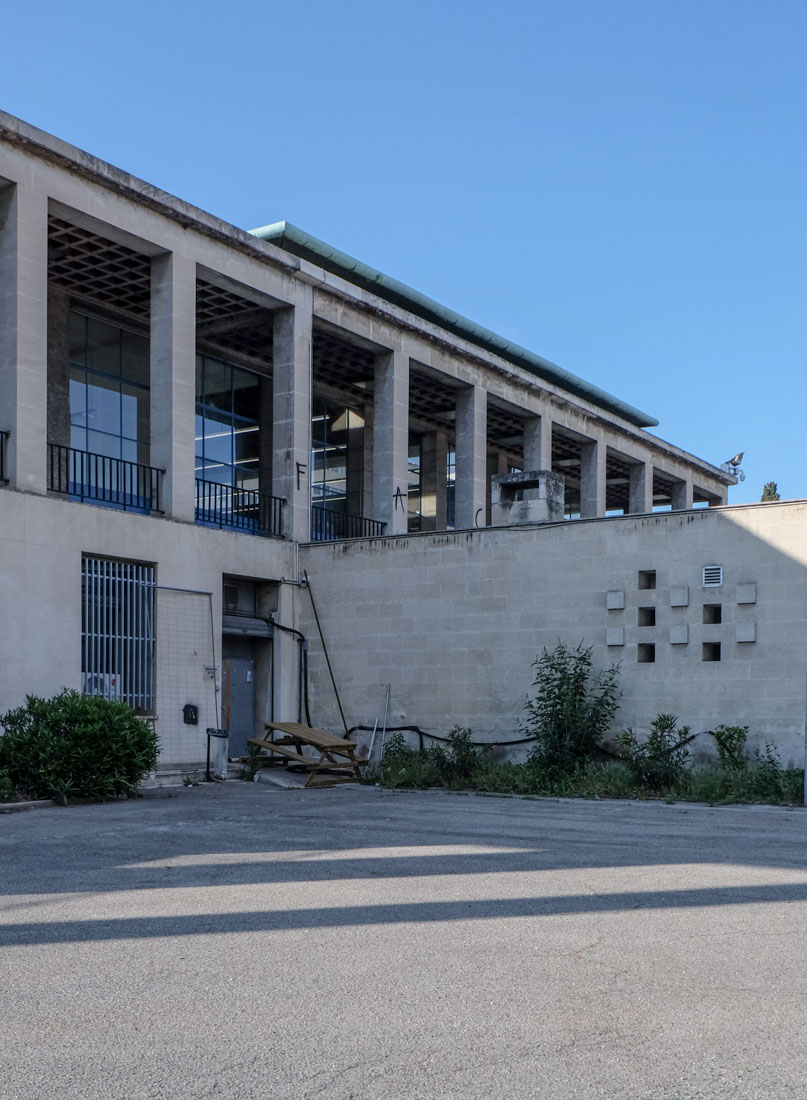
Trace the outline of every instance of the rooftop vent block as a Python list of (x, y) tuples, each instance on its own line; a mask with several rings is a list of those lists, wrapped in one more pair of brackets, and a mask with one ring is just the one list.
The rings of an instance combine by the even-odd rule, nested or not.
[(721, 587), (723, 583), (723, 569), (722, 565), (709, 565), (703, 567), (702, 576), (702, 587), (706, 588)]

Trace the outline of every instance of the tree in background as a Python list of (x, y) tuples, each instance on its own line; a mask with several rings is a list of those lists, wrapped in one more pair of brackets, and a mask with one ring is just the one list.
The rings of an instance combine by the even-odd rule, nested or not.
[(781, 500), (777, 488), (777, 484), (774, 480), (764, 484), (761, 500), (762, 502), (777, 501)]

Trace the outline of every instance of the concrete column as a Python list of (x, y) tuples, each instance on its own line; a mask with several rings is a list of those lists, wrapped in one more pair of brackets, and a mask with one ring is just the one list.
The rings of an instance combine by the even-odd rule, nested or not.
[(631, 465), (629, 469), (629, 514), (644, 514), (652, 512), (653, 506), (653, 468), (652, 463), (641, 461)]
[(447, 492), (446, 472), (447, 458), (447, 438), (445, 432), (437, 431), (425, 434), (422, 441), (421, 474), (421, 502), (422, 530), (444, 530), (446, 526)]
[(52, 284), (48, 289), (48, 312), (47, 389), (48, 397), (47, 434), (48, 442), (69, 448), (71, 439), (70, 420), (70, 300), (68, 292)]
[(605, 515), (606, 485), (606, 445), (600, 441), (594, 441), (581, 446), (580, 487), (580, 518), (597, 518)]
[(47, 487), (47, 197), (42, 192), (19, 186), (0, 190), (0, 431), (10, 432), (6, 451), (8, 483), (17, 489), (44, 494)]
[(175, 252), (153, 257), (151, 264), (150, 416), (151, 465), (164, 469), (161, 504), (166, 516), (193, 523), (195, 511), (195, 460), (196, 264), (186, 256)]
[(491, 492), (487, 494), (485, 524), (489, 526), (492, 521), (492, 496), (493, 478), (507, 474), (509, 467), (509, 461), (505, 453), (498, 451), (488, 451), (486, 465), (486, 476), (488, 484), (491, 486)]
[(363, 443), (364, 431), (363, 427), (349, 427), (346, 432), (347, 442), (346, 486), (347, 512), (356, 515), (364, 515), (364, 447)]
[(313, 293), (311, 287), (299, 284), (293, 308), (279, 310), (274, 314), (273, 341), (274, 442), (272, 494), (286, 500), (284, 511), (284, 532), (287, 538), (304, 543), (310, 535), (311, 435), (311, 362)]
[(523, 441), (524, 463), (524, 471), (552, 471), (552, 422), (547, 416), (531, 417), (524, 422), (524, 437)]
[(672, 510), (691, 510), (693, 507), (693, 484), (689, 481), (682, 481), (673, 483), (671, 494), (671, 504)]
[(479, 386), (470, 386), (458, 392), (456, 404), (456, 456), (455, 521), (457, 530), (485, 526), (487, 498), (487, 392)]
[(362, 488), (360, 514), (366, 517), (373, 517), (373, 408), (372, 401), (368, 401), (362, 406), (361, 411), (364, 418), (364, 429), (362, 447), (362, 459), (361, 482)]
[(408, 523), (407, 491), (408, 483), (409, 395), (409, 354), (400, 350), (396, 350), (378, 357), (375, 368), (373, 420), (373, 518), (386, 523), (386, 534), (406, 534)]

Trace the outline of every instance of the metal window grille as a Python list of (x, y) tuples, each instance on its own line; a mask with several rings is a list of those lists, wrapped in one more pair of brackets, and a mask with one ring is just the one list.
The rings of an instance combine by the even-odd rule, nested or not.
[(723, 569), (721, 565), (711, 565), (703, 567), (702, 580), (702, 587), (718, 587), (722, 586), (723, 580)]
[(124, 701), (138, 713), (150, 714), (154, 712), (155, 592), (155, 571), (153, 566), (117, 560), (85, 557), (82, 562), (82, 669), (84, 693)]

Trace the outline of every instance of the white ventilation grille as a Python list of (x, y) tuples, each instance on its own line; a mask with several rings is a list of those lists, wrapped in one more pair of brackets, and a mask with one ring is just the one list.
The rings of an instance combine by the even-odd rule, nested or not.
[(722, 586), (723, 580), (723, 569), (721, 565), (709, 565), (703, 567), (702, 580), (702, 587), (707, 588), (718, 587)]

